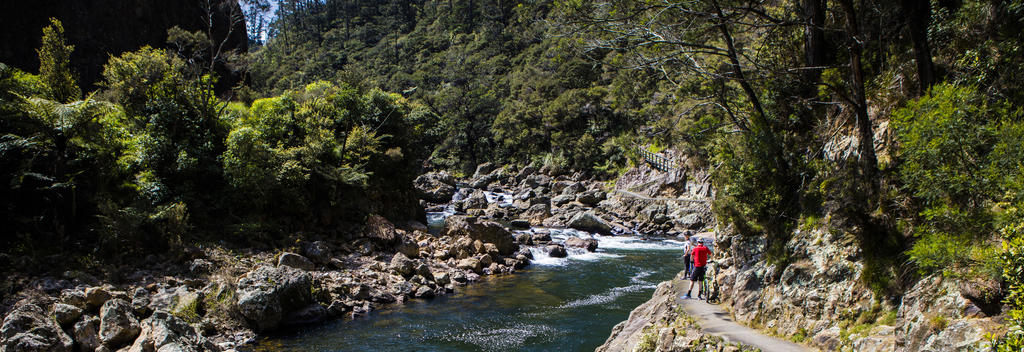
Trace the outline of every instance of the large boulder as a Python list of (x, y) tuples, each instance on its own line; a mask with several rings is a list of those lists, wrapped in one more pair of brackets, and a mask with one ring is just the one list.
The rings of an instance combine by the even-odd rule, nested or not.
[(536, 172), (536, 168), (531, 165), (528, 165), (520, 170), (515, 177), (515, 182), (520, 182), (527, 178), (528, 176), (532, 175)]
[(565, 242), (565, 246), (570, 247), (581, 248), (585, 249), (590, 252), (596, 251), (599, 242), (595, 239), (591, 238), (586, 239), (578, 237), (569, 237)]
[(277, 265), (280, 266), (286, 266), (303, 270), (310, 271), (314, 270), (315, 267), (312, 261), (305, 257), (297, 254), (288, 252), (285, 252), (280, 255)]
[(692, 213), (684, 216), (681, 219), (677, 220), (677, 224), (687, 229), (694, 230), (699, 230), (705, 226), (705, 222), (702, 218), (700, 214), (696, 213)]
[(62, 303), (74, 306), (84, 310), (88, 308), (88, 304), (84, 290), (76, 289), (66, 290), (61, 294), (61, 301)]
[(476, 169), (472, 178), (477, 178), (486, 175), (490, 174), (496, 169), (496, 165), (490, 162), (484, 162), (486, 163), (479, 164)]
[(85, 299), (89, 307), (98, 308), (102, 306), (105, 302), (111, 298), (111, 295), (108, 290), (102, 287), (92, 287), (85, 290)]
[(551, 198), (546, 196), (540, 195), (534, 197), (529, 199), (529, 203), (531, 206), (534, 205), (548, 205), (552, 202)]
[(402, 235), (395, 247), (396, 251), (403, 254), (408, 257), (412, 258), (416, 258), (420, 256), (420, 247), (410, 236), (406, 235)]
[(561, 182), (567, 182), (567, 185), (561, 189), (556, 191), (554, 186), (551, 190), (556, 193), (559, 193), (567, 195), (574, 195), (579, 193), (583, 191), (584, 187), (582, 183), (578, 182), (566, 181)]
[(472, 209), (484, 209), (488, 207), (488, 202), (486, 196), (484, 192), (480, 190), (474, 190), (461, 204), (461, 208), (465, 210)]
[(610, 225), (590, 211), (578, 213), (569, 220), (567, 225), (572, 228), (585, 231), (607, 235), (612, 234), (612, 229)]
[(496, 181), (501, 177), (497, 172), (477, 177), (471, 180), (470, 185), (472, 188), (481, 189), (487, 189), (487, 186)]
[(14, 309), (10, 311), (0, 327), (0, 350), (7, 351), (71, 351), (73, 344), (71, 337), (61, 330), (56, 321), (48, 316), (40, 306), (30, 302), (22, 301), (17, 304)]
[(549, 256), (555, 258), (562, 258), (567, 257), (568, 254), (564, 246), (557, 244), (552, 244), (545, 247), (547, 251)]
[(329, 315), (327, 308), (318, 303), (314, 303), (307, 306), (288, 313), (284, 320), (287, 324), (293, 326), (313, 324), (327, 319)]
[(559, 195), (552, 198), (551, 199), (551, 203), (553, 206), (560, 207), (568, 203), (573, 201), (576, 197), (573, 195)]
[(216, 345), (209, 342), (192, 328), (188, 323), (177, 317), (164, 311), (156, 311), (153, 315), (142, 322), (140, 335), (128, 350), (128, 352), (168, 351), (183, 352), (216, 351), (222, 350)]
[(69, 326), (75, 322), (82, 315), (83, 311), (82, 309), (71, 305), (60, 303), (56, 303), (53, 308), (53, 315), (57, 322), (63, 327)]
[(546, 204), (536, 204), (531, 206), (519, 216), (523, 218), (528, 219), (533, 223), (537, 223), (550, 216), (551, 214), (551, 209), (550, 205)]
[(487, 221), (478, 221), (475, 217), (459, 216), (449, 216), (445, 222), (445, 232), (447, 236), (456, 237), (466, 237), (488, 243), (494, 244), (501, 255), (508, 255), (513, 253), (519, 249), (512, 234), (501, 225), (495, 222)]
[(459, 269), (463, 270), (467, 270), (475, 272), (479, 272), (483, 269), (480, 260), (473, 258), (466, 258), (459, 261), (456, 266)]
[(408, 277), (415, 273), (416, 263), (410, 259), (402, 253), (396, 253), (391, 260), (389, 265), (390, 269), (401, 275)]
[(372, 214), (367, 218), (366, 227), (363, 236), (370, 239), (383, 246), (390, 246), (395, 244), (399, 237), (393, 224), (385, 218), (379, 215)]
[(419, 176), (415, 179), (413, 184), (419, 194), (420, 198), (435, 203), (445, 203), (449, 202), (457, 191), (454, 178), (445, 171), (424, 174)]
[(531, 241), (534, 243), (543, 244), (548, 243), (552, 241), (552, 238), (549, 232), (536, 232), (531, 235)]
[(323, 241), (315, 241), (306, 244), (303, 249), (305, 256), (314, 262), (321, 265), (325, 265), (330, 263), (331, 256), (330, 249), (327, 243)]
[(517, 219), (510, 221), (510, 226), (514, 228), (524, 229), (528, 229), (531, 225), (531, 223), (527, 220), (520, 219)]
[(140, 334), (140, 327), (138, 319), (134, 315), (134, 310), (129, 302), (120, 298), (115, 298), (104, 303), (100, 310), (100, 324), (99, 335), (100, 339), (104, 345), (114, 348), (131, 343)]
[(593, 206), (597, 204), (606, 198), (605, 192), (597, 190), (590, 190), (592, 191), (587, 191), (580, 194), (576, 197), (576, 200), (581, 203), (589, 206)]
[(100, 319), (95, 316), (87, 316), (76, 323), (73, 328), (74, 340), (78, 345), (82, 351), (95, 351), (101, 344), (99, 337), (99, 333)]
[(309, 272), (286, 266), (275, 267), (267, 266), (261, 266), (256, 269), (245, 274), (237, 283), (237, 291), (238, 299), (236, 306), (238, 311), (252, 328), (258, 332), (264, 332), (273, 330), (282, 326), (286, 314), (306, 307), (312, 303), (311, 288), (312, 279)]
[[(519, 188), (533, 188), (546, 186), (550, 185), (551, 181), (550, 177), (544, 175), (540, 175), (534, 174), (527, 177), (521, 181), (520, 180)], [(543, 194), (547, 192), (536, 192), (534, 193)]]

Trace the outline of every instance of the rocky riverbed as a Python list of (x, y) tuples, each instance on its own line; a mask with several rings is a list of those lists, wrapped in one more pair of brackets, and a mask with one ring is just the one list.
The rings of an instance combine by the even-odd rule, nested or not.
[(71, 271), (63, 278), (40, 278), (35, 289), (25, 292), (5, 317), (0, 336), (5, 351), (125, 350), (130, 351), (174, 350), (229, 350), (253, 341), (257, 335), (345, 316), (358, 316), (381, 306), (418, 298), (429, 298), (451, 292), (458, 286), (479, 280), (480, 276), (510, 273), (527, 265), (530, 252), (520, 248), (512, 234), (499, 224), (463, 216), (448, 218), (445, 233), (435, 236), (423, 231), (397, 228), (382, 217), (371, 217), (360, 238), (344, 245), (323, 241), (303, 243), (299, 252), (257, 253), (242, 256), (219, 249), (197, 249), (186, 270), (170, 276), (163, 272), (137, 271), (129, 285), (102, 284), (94, 278), (78, 277)]
[(654, 174), (626, 174), (635, 180), (614, 186), (548, 167), (498, 168), (484, 163), (470, 179), (460, 181), (444, 173), (425, 174), (415, 181), (427, 210), (433, 212), (432, 219), (446, 219), (432, 230), (422, 223), (393, 224), (381, 216), (370, 216), (364, 225), (350, 229), (345, 239), (331, 239), (308, 235), (289, 248), (267, 251), (210, 246), (189, 248), (184, 257), (152, 256), (144, 261), (119, 270), (123, 277), (99, 279), (83, 271), (69, 270), (59, 277), (23, 278), (26, 289), (4, 299), (4, 317), (0, 333), (0, 347), (4, 351), (205, 351), (232, 350), (250, 343), (261, 334), (342, 317), (358, 317), (382, 306), (447, 294), (486, 275), (510, 274), (528, 265), (535, 253), (556, 259), (574, 251), (595, 251), (597, 241), (584, 235), (553, 242), (551, 229), (571, 228), (605, 236), (639, 233), (673, 235), (685, 230), (706, 228), (710, 223), (705, 205), (667, 206), (635, 194), (636, 190), (650, 196), (666, 193), (665, 184), (686, 190), (685, 176), (665, 182), (659, 179), (653, 191), (631, 186), (629, 196), (619, 195), (616, 187), (639, 184), (661, 176)]

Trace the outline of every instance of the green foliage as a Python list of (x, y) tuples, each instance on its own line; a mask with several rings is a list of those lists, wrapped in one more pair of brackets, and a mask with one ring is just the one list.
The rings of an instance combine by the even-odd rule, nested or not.
[[(111, 59), (104, 68), (103, 97), (123, 107), (123, 113), (116, 121), (125, 132), (123, 153), (118, 156), (118, 165), (128, 178), (123, 182), (135, 191), (120, 200), (125, 205), (106, 208), (104, 215), (108, 221), (121, 222), (129, 227), (109, 225), (107, 235), (117, 245), (126, 245), (137, 240), (158, 247), (179, 244), (203, 237), (190, 231), (195, 224), (211, 225), (223, 220), (214, 213), (222, 204), (219, 192), (224, 186), (220, 160), (228, 130), (226, 123), (221, 119), (224, 106), (212, 93), (212, 77), (191, 75), (181, 59), (162, 50), (146, 47)], [(144, 234), (141, 238), (127, 234)], [(123, 231), (116, 235), (110, 231)]]
[(928, 324), (931, 331), (936, 332), (944, 330), (948, 326), (949, 322), (948, 318), (944, 316), (935, 314), (928, 319)]
[(110, 58), (103, 71), (104, 82), (102, 84), (105, 89), (100, 95), (105, 98), (121, 105), (129, 115), (135, 116), (144, 115), (149, 95), (156, 93), (156, 90), (170, 88), (166, 86), (184, 85), (182, 73), (184, 65), (182, 60), (174, 56), (168, 55), (165, 51), (147, 46), (133, 52), (124, 53), (119, 56)]
[(657, 346), (658, 332), (658, 327), (655, 325), (650, 325), (645, 327), (643, 331), (639, 341), (634, 348), (633, 351), (638, 352), (654, 352)]
[(808, 339), (808, 332), (805, 328), (801, 327), (790, 339), (795, 342), (797, 343), (801, 343)]
[(548, 154), (565, 158), (564, 167), (586, 172), (599, 165), (603, 175), (618, 173), (627, 161), (610, 141), (635, 129), (640, 110), (650, 108), (645, 96), (655, 78), (645, 78), (641, 84), (627, 76), (609, 80), (601, 75), (616, 70), (579, 54), (578, 40), (551, 36), (553, 29), (539, 21), (550, 12), (550, 3), (479, 2), (461, 1), (385, 2), (379, 6), (349, 5), (344, 12), (335, 12), (336, 2), (308, 8), (289, 1), (282, 4), (274, 27), (280, 29), (254, 56), (253, 74), (256, 88), (266, 96), (280, 93), (319, 80), (342, 81), (354, 87), (376, 87), (399, 92), (411, 100), (422, 102), (436, 118), (421, 131), (431, 166), (459, 173), (472, 173), (477, 164), (486, 161), (525, 164)]
[(175, 296), (173, 309), (171, 309), (171, 313), (189, 323), (198, 323), (205, 313), (205, 301), (202, 296), (202, 293), (187, 293), (187, 294)]
[[(239, 202), (236, 211), (248, 211), (253, 215), (286, 214), (300, 223), (320, 222), (319, 212), (332, 213), (358, 205), (354, 200), (359, 199), (368, 191), (390, 193), (411, 181), (415, 160), (424, 155), (415, 151), (419, 136), (416, 118), (423, 118), (423, 107), (411, 103), (397, 95), (375, 90), (363, 93), (346, 85), (337, 85), (327, 82), (314, 82), (299, 91), (289, 91), (280, 96), (256, 100), (247, 113), (234, 120), (223, 159), (227, 179), (234, 188), (233, 197)], [(356, 217), (369, 209), (348, 209), (355, 212), (345, 217)], [(321, 205), (329, 205), (328, 209), (317, 209)]]
[(994, 202), (1007, 201), (1013, 202), (1020, 199), (1021, 160), (1020, 131), (1022, 125), (1019, 112), (1008, 109), (1005, 105), (990, 103), (974, 88), (943, 84), (931, 88), (929, 95), (912, 102), (894, 114), (893, 125), (900, 143), (899, 166), (900, 176), (910, 193), (920, 200), (920, 222), (915, 228), (916, 241), (907, 253), (922, 270), (959, 274), (969, 273), (996, 280), (1000, 272), (998, 261), (994, 259), (998, 250), (993, 239), (1000, 222)]
[(791, 232), (795, 227), (795, 223), (792, 219), (797, 212), (793, 184), (785, 181), (788, 175), (780, 171), (772, 158), (766, 158), (752, 140), (744, 138), (741, 142), (732, 142), (714, 151), (712, 161), (720, 165), (716, 172), (714, 181), (718, 193), (713, 206), (719, 219), (733, 223), (740, 232), (749, 235), (762, 235), (769, 238), (768, 259), (776, 263), (785, 264), (792, 259), (786, 251), (785, 247)]
[(902, 165), (900, 169), (901, 175), (917, 196), (929, 204), (946, 203), (960, 207), (972, 206), (982, 201), (996, 185), (992, 184), (989, 179), (982, 177), (984, 158), (990, 151), (995, 141), (992, 120), (1006, 113), (989, 106), (974, 88), (944, 84), (932, 88), (928, 96), (909, 103), (907, 107), (896, 112), (893, 118), (894, 126), (899, 136)]
[(50, 25), (44, 28), (41, 47), (37, 51), (40, 63), (40, 79), (46, 88), (46, 96), (50, 99), (62, 103), (67, 103), (79, 99), (82, 93), (77, 84), (77, 75), (70, 69), (70, 58), (75, 46), (65, 44), (63, 27), (61, 22), (54, 18), (50, 18)]
[(997, 347), (998, 351), (1018, 351), (1024, 348), (1024, 301), (1024, 221), (1021, 220), (1019, 208), (1013, 208), (1010, 212), (1017, 217), (1017, 222), (1006, 226), (1000, 230), (1000, 234), (1003, 238), (1002, 249), (1000, 256), (1003, 266), (1002, 276), (1008, 289), (1008, 294), (1004, 300), (1005, 304), (1009, 305), (1010, 309), (1007, 313), (1009, 330), (1006, 335), (999, 339)]
[[(40, 56), (45, 61), (42, 75), (33, 76), (0, 64), (0, 196), (0, 241), (4, 254), (19, 255), (22, 270), (56, 254), (68, 254), (68, 266), (77, 258), (93, 258), (93, 269), (141, 255), (178, 249), (207, 241), (261, 241), (265, 244), (288, 240), (281, 234), (304, 230), (334, 233), (340, 222), (361, 220), (370, 211), (399, 220), (417, 217), (415, 193), (410, 191), (412, 181), (430, 150), (420, 147), (439, 118), (425, 106), (377, 89), (363, 90), (321, 81), (250, 105), (224, 102), (212, 93), (216, 77), (188, 62), (194, 58), (147, 47), (112, 57), (104, 68), (103, 90), (82, 100), (56, 101), (54, 92), (67, 92), (68, 76), (66, 58), (72, 48), (63, 44), (59, 22), (48, 28)], [(174, 31), (171, 36), (179, 44), (196, 43), (197, 34)], [(179, 54), (207, 49), (181, 46)], [(60, 264), (36, 268), (60, 270)], [(77, 100), (77, 94), (56, 96)], [(189, 306), (180, 311), (192, 318)]]

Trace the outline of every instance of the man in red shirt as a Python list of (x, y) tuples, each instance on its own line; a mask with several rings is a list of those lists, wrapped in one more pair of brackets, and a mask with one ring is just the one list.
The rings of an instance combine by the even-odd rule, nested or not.
[(703, 280), (706, 272), (706, 267), (711, 251), (705, 245), (705, 243), (710, 243), (710, 239), (704, 238), (699, 241), (697, 246), (692, 249), (691, 256), (694, 262), (694, 266), (689, 287), (686, 294), (681, 298), (686, 299), (692, 298), (690, 294), (695, 283)]

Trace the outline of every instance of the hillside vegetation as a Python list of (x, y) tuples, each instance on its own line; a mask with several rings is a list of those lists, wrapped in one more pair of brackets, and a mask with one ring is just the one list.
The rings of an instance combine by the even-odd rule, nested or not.
[[(949, 1), (730, 1), (592, 1), (416, 0), (410, 1), (282, 0), (273, 16), (249, 12), (250, 25), (267, 23), (267, 37), (251, 38), (250, 54), (223, 58), (201, 31), (170, 30), (169, 40), (177, 50), (145, 48), (112, 56), (103, 68), (101, 89), (83, 94), (69, 63), (75, 43), (66, 43), (59, 21), (43, 30), (38, 69), (0, 67), (0, 217), (6, 261), (23, 268), (58, 257), (70, 262), (94, 263), (112, 253), (157, 251), (207, 240), (271, 246), (303, 231), (334, 233), (374, 212), (396, 220), (422, 217), (410, 184), (416, 175), (436, 168), (467, 176), (482, 162), (523, 165), (536, 162), (610, 180), (629, 167), (636, 147), (672, 148), (688, 155), (689, 166), (710, 169), (716, 192), (715, 212), (720, 223), (741, 235), (767, 239), (768, 260), (783, 267), (797, 260), (784, 247), (802, 224), (821, 225), (854, 233), (866, 267), (860, 281), (885, 300), (894, 303), (921, 277), (938, 274), (976, 287), (971, 300), (1006, 314), (1011, 333), (999, 338), (1002, 348), (1016, 351), (1024, 341), (1019, 324), (1024, 323), (1024, 114), (1024, 2), (977, 0)], [(244, 67), (250, 78), (227, 95), (216, 96), (213, 62), (229, 60)], [(270, 9), (265, 1), (246, 1), (248, 9)]]
[(225, 101), (214, 96), (214, 75), (168, 51), (146, 47), (111, 58), (104, 68), (103, 89), (83, 96), (66, 61), (73, 46), (64, 43), (59, 21), (44, 29), (40, 74), (34, 75), (0, 65), (0, 86), (3, 92), (1, 149), (3, 249), (13, 267), (26, 269), (47, 261), (87, 266), (130, 259), (138, 255), (221, 241), (261, 247), (278, 245), (294, 234), (312, 230), (330, 235), (345, 232), (344, 223), (361, 223), (370, 212), (398, 220), (423, 218), (410, 185), (425, 155), (419, 147), (426, 124), (437, 118), (422, 105), (377, 89), (357, 89), (341, 83), (316, 82), (247, 104)]
[(864, 256), (863, 284), (894, 303), (918, 278), (935, 273), (971, 283), (978, 306), (998, 306), (1005, 296), (1011, 310), (1020, 307), (1019, 249), (1024, 166), (1021, 82), (1022, 3), (979, 1), (753, 1), (645, 2), (612, 0), (551, 2), (453, 1), (394, 2), (380, 7), (345, 1), (283, 2), (275, 25), (276, 35), (253, 53), (254, 89), (267, 95), (313, 79), (332, 79), (396, 91), (425, 104), (441, 118), (430, 160), (435, 166), (466, 172), (482, 160), (521, 164), (536, 159), (612, 176), (636, 145), (670, 146), (691, 156), (689, 163), (713, 169), (718, 219), (743, 235), (768, 237), (769, 260), (784, 265), (798, 259), (785, 252), (785, 243), (798, 226), (828, 219), (826, 226), (853, 232)]

